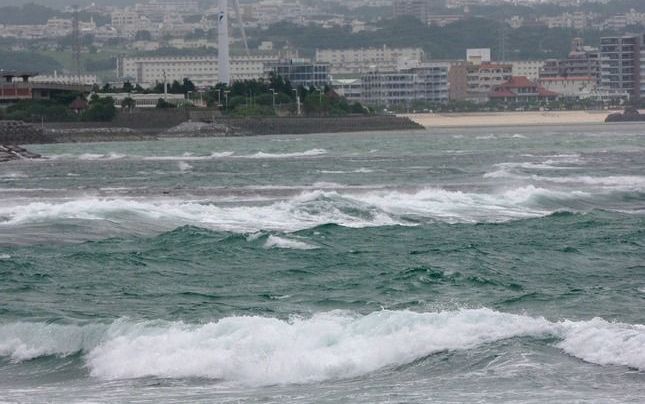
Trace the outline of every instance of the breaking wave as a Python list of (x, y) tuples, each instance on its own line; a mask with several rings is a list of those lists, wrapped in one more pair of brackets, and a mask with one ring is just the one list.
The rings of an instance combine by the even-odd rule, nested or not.
[(35, 202), (24, 205), (0, 207), (0, 225), (11, 225), (71, 219), (90, 220), (102, 220), (118, 223), (131, 223), (134, 216), (175, 225), (197, 225), (224, 231), (243, 232), (252, 232), (261, 230), (296, 231), (328, 224), (334, 224), (354, 228), (414, 224), (420, 221), (441, 221), (449, 223), (485, 223), (546, 216), (563, 209), (573, 209), (581, 201), (586, 201), (582, 205), (587, 208), (592, 195), (581, 191), (559, 191), (530, 186), (525, 186), (498, 193), (472, 193), (432, 188), (423, 189), (414, 193), (381, 190), (366, 192), (308, 191), (290, 199), (264, 204), (219, 205), (212, 203), (171, 200), (144, 201), (139, 199), (84, 199), (56, 202)]
[(269, 249), (273, 248), (284, 249), (307, 250), (317, 249), (318, 247), (309, 244), (302, 241), (295, 240), (281, 237), (273, 235), (270, 235), (264, 245), (265, 248)]
[(222, 158), (259, 159), (279, 159), (288, 158), (311, 157), (323, 155), (329, 153), (324, 149), (311, 149), (303, 152), (283, 153), (269, 153), (260, 151), (254, 154), (244, 155), (236, 155), (234, 151), (215, 152), (205, 155), (198, 155), (188, 152), (180, 156), (147, 156), (119, 154), (114, 152), (105, 154), (93, 153), (88, 153), (79, 155), (65, 154), (48, 156), (53, 160), (84, 160), (88, 161), (103, 160), (132, 159), (139, 159), (149, 161), (194, 161), (218, 159)]
[(215, 322), (197, 325), (178, 322), (150, 321), (136, 323), (123, 318), (109, 325), (94, 324), (82, 326), (35, 323), (16, 323), (0, 325), (0, 355), (17, 362), (48, 356), (65, 356), (81, 353), (93, 377), (108, 380), (150, 377), (173, 378), (209, 378), (256, 386), (313, 382), (354, 377), (389, 367), (404, 365), (442, 351), (467, 350), (479, 346), (517, 337), (555, 338), (561, 341), (555, 344), (565, 353), (594, 364), (624, 366), (645, 370), (645, 326), (608, 322), (604, 320), (550, 322), (543, 318), (497, 312), (489, 309), (421, 313), (406, 311), (382, 311), (364, 315), (339, 311), (320, 313), (308, 318), (293, 318), (289, 320), (261, 317), (228, 317)]

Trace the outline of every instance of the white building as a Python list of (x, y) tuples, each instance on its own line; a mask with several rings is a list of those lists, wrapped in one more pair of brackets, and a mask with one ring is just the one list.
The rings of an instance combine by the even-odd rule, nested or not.
[[(151, 57), (136, 57), (119, 57), (117, 63), (117, 79), (122, 80), (129, 80), (144, 87), (151, 86), (161, 82), (181, 81), (186, 77), (199, 87), (215, 86), (218, 82), (218, 61), (216, 56), (200, 56), (178, 57), (169, 56)], [(231, 71), (231, 79), (235, 81), (257, 79), (264, 77), (265, 65), (279, 60), (277, 56), (258, 55), (258, 56), (233, 56), (230, 63)]]
[(502, 62), (502, 64), (508, 64), (512, 66), (512, 76), (523, 76), (527, 78), (532, 81), (537, 81), (540, 76), (540, 71), (544, 68), (545, 62), (543, 61), (510, 61), (506, 62)]
[(186, 100), (184, 94), (148, 94), (126, 93), (98, 93), (97, 95), (102, 98), (110, 97), (114, 99), (115, 106), (119, 109), (122, 105), (123, 100), (129, 98), (134, 100), (135, 108), (154, 108), (158, 105), (159, 99), (164, 99), (165, 102), (176, 106), (184, 103)]
[(396, 69), (399, 64), (403, 61), (408, 61), (422, 62), (426, 56), (422, 48), (390, 48), (384, 45), (382, 48), (339, 49), (317, 49), (315, 60), (320, 63), (328, 63), (331, 67), (331, 74), (353, 74), (364, 73), (376, 69), (384, 71), (390, 71)]
[(87, 74), (78, 75), (68, 74), (61, 74), (56, 71), (52, 74), (40, 74), (30, 79), (31, 82), (38, 83), (72, 84), (77, 84), (79, 83), (87, 85), (93, 85), (98, 83), (97, 75)]
[(553, 78), (544, 78), (539, 80), (539, 84), (546, 89), (558, 93), (561, 97), (572, 98), (578, 98), (583, 99), (593, 97), (597, 92), (597, 86), (596, 79), (592, 77), (555, 77)]
[(361, 79), (338, 79), (336, 80), (332, 80), (332, 87), (337, 94), (344, 97), (351, 102), (358, 102), (362, 101), (362, 88), (363, 84)]
[(425, 63), (413, 68), (387, 72), (370, 72), (362, 76), (361, 100), (364, 104), (381, 106), (410, 105), (416, 102), (435, 103), (433, 104), (448, 103), (449, 97), (448, 72), (450, 68), (450, 63)]
[(491, 48), (476, 48), (474, 49), (467, 49), (466, 54), (466, 60), (470, 63), (478, 65), (483, 63), (487, 63), (491, 62)]

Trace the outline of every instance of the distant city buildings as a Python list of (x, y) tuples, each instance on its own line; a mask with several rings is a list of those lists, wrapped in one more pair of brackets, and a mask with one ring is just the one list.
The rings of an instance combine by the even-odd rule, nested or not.
[(328, 63), (331, 67), (331, 74), (339, 74), (343, 75), (364, 73), (370, 70), (379, 70), (386, 71), (395, 69), (402, 63), (406, 61), (413, 61), (419, 63), (425, 59), (425, 52), (420, 48), (390, 48), (385, 45), (381, 48), (338, 49), (317, 49), (316, 52), (315, 60), (321, 63)]

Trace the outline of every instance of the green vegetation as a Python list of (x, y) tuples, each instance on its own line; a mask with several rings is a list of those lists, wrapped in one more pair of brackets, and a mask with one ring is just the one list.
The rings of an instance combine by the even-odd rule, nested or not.
[(225, 114), (239, 117), (256, 116), (264, 116), (293, 114), (297, 113), (296, 94), (298, 95), (301, 105), (301, 110), (305, 115), (314, 116), (341, 116), (349, 114), (366, 114), (371, 112), (359, 103), (349, 104), (345, 98), (339, 96), (328, 87), (319, 89), (315, 88), (308, 89), (301, 87), (294, 90), (291, 83), (279, 76), (271, 75), (268, 80), (251, 80), (235, 82), (229, 87), (219, 85), (207, 92), (206, 99), (209, 106), (219, 106)]
[(111, 97), (100, 98), (96, 95), (93, 95), (89, 103), (89, 108), (82, 114), (81, 119), (84, 121), (112, 121), (116, 117), (117, 111), (115, 105), (115, 100)]
[[(253, 31), (249, 34), (258, 42), (260, 38), (273, 41), (279, 47), (288, 43), (292, 46), (299, 48), (305, 56), (313, 56), (316, 48), (336, 48), (381, 47), (385, 45), (392, 47), (422, 47), (432, 59), (464, 59), (466, 48), (491, 47), (495, 57), (501, 55), (499, 44), (500, 32), (503, 26), (500, 20), (485, 18), (471, 18), (441, 27), (426, 25), (412, 16), (380, 21), (375, 32), (366, 31), (353, 34), (349, 28), (324, 28), (317, 26), (302, 26), (285, 22), (271, 26), (265, 31)], [(508, 59), (534, 59), (557, 58), (566, 56), (570, 49), (570, 39), (577, 36), (582, 36), (588, 44), (599, 44), (600, 32), (592, 31), (582, 33), (567, 29), (551, 29), (541, 26), (529, 26), (516, 30), (508, 29), (508, 39), (506, 43), (506, 54)]]
[(26, 100), (17, 103), (8, 107), (2, 119), (30, 122), (53, 121), (61, 122), (72, 121), (78, 119), (66, 103), (61, 100)]
[(62, 68), (62, 65), (58, 61), (51, 57), (39, 53), (26, 51), (27, 52), (19, 51), (21, 52), (0, 50), (0, 69), (36, 72), (47, 73)]
[(156, 106), (157, 109), (165, 109), (174, 108), (174, 105), (168, 102), (162, 98), (159, 98), (157, 103)]

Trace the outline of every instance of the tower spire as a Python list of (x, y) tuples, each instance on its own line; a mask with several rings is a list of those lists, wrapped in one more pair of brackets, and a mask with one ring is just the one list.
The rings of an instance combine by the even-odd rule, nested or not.
[(228, 26), (228, 0), (219, 0), (218, 32), (218, 79), (220, 83), (230, 84), (230, 49)]

